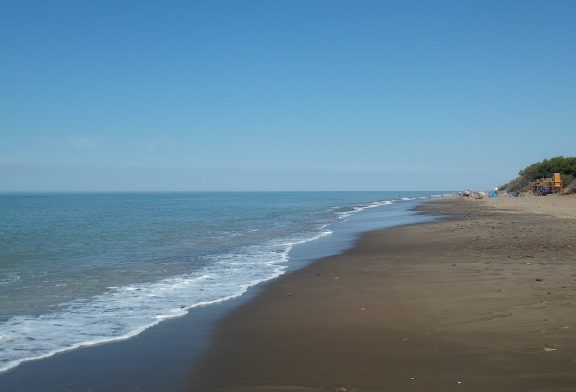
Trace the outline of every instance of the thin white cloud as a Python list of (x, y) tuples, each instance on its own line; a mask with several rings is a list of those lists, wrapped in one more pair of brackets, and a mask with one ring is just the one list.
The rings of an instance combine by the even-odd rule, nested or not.
[(172, 147), (174, 143), (173, 139), (169, 137), (161, 137), (159, 138), (151, 139), (145, 142), (145, 147), (149, 150), (155, 151), (157, 150), (164, 149)]
[(98, 146), (100, 143), (98, 139), (88, 136), (80, 135), (76, 135), (78, 136), (72, 136), (68, 137), (65, 139), (66, 143), (72, 146), (81, 148), (84, 147), (91, 147)]

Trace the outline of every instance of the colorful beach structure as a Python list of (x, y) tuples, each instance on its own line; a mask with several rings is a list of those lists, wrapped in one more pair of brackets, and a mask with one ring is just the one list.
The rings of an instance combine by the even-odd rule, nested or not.
[(534, 194), (541, 195), (546, 195), (550, 193), (557, 193), (561, 191), (563, 186), (561, 174), (559, 173), (553, 173), (553, 177), (540, 178), (531, 183), (532, 190)]
[(554, 173), (553, 176), (553, 186), (556, 191), (560, 191), (561, 190), (563, 185), (562, 183), (562, 179), (560, 173)]

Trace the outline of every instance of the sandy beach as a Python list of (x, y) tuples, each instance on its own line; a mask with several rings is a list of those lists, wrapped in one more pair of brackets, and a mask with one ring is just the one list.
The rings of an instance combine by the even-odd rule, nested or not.
[(257, 298), (234, 311), (220, 323), (210, 349), (191, 378), (190, 391), (341, 391), (575, 391), (576, 384), (576, 197), (502, 198), (486, 201), (447, 199), (423, 205), (422, 212), (449, 215), (446, 220), (372, 232), (363, 236), (354, 248), (338, 256), (330, 257), (274, 281)]
[(530, 213), (548, 215), (563, 218), (576, 219), (576, 195), (568, 196), (559, 196), (553, 195), (542, 197), (528, 195), (524, 197), (502, 197), (486, 199), (485, 204), (490, 208), (504, 211), (512, 213)]

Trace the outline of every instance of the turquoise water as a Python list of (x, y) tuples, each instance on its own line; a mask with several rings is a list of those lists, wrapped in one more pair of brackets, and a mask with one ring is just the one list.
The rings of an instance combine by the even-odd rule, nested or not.
[(288, 193), (169, 193), (99, 194), (0, 194), (0, 370), (11, 369), (26, 360), (42, 358), (78, 347), (129, 338), (165, 319), (184, 315), (195, 307), (215, 304), (240, 295), (253, 285), (281, 275), (290, 265), (291, 253), (294, 248), (331, 235), (338, 224), (367, 209), (385, 209), (390, 206), (429, 196), (430, 192), (292, 192)]

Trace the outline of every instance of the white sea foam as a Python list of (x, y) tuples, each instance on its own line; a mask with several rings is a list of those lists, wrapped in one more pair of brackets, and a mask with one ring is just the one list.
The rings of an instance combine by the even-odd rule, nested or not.
[[(44, 358), (73, 349), (126, 339), (137, 335), (164, 320), (185, 315), (190, 309), (222, 302), (239, 296), (258, 283), (278, 277), (286, 270), (290, 251), (297, 245), (330, 235), (329, 225), (323, 225), (315, 235), (268, 242), (264, 245), (243, 247), (229, 253), (204, 256), (209, 262), (205, 267), (191, 274), (180, 275), (149, 283), (141, 283), (109, 288), (103, 294), (62, 304), (52, 313), (40, 315), (17, 315), (0, 324), (0, 339), (2, 343), (0, 354), (0, 372), (13, 368), (26, 361)], [(394, 200), (383, 200), (358, 206), (335, 213), (338, 218), (346, 218), (361, 211), (393, 204)]]
[(23, 315), (13, 317), (0, 325), (2, 348), (0, 352), (0, 371), (6, 371), (26, 361), (48, 357), (58, 353), (82, 347), (126, 339), (136, 335), (164, 320), (184, 315), (192, 308), (214, 304), (240, 296), (252, 285), (280, 276), (286, 268), (290, 250), (296, 245), (314, 240), (333, 233), (324, 226), (318, 234), (305, 238), (295, 238), (285, 241), (275, 241), (262, 246), (241, 247), (237, 252), (207, 256), (212, 261), (209, 265), (194, 274), (176, 276), (151, 283), (133, 284), (121, 287), (110, 287), (108, 291), (98, 296), (62, 304), (56, 312), (39, 316)]
[(379, 207), (387, 205), (394, 204), (394, 200), (385, 200), (381, 201), (378, 201), (363, 205), (352, 207), (348, 210), (336, 213), (337, 216), (341, 219), (347, 218), (357, 213), (365, 210), (368, 209)]
[(15, 273), (7, 273), (1, 278), (0, 279), (0, 285), (6, 285), (17, 282), (21, 280), (21, 276), (19, 274)]

